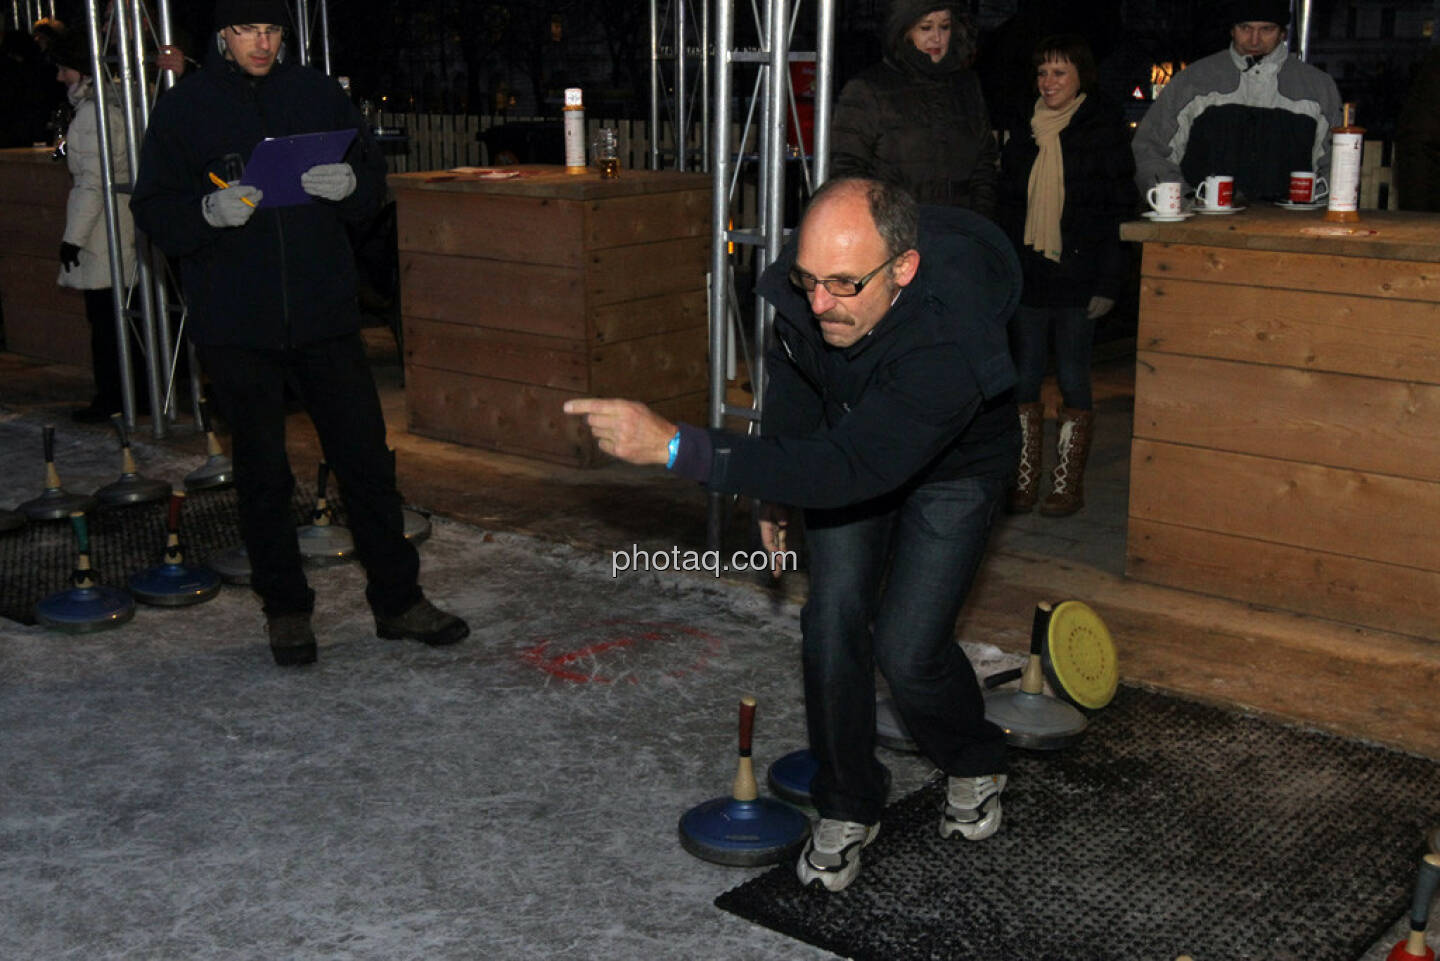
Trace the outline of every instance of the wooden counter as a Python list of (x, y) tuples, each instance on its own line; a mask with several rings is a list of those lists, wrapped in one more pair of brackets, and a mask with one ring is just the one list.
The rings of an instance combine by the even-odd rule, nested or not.
[(422, 435), (580, 466), (593, 466), (601, 455), (579, 423), (561, 412), (562, 401), (577, 396), (621, 396), (645, 401), (670, 418), (705, 424), (708, 356), (706, 279), (711, 246), (709, 177), (699, 174), (623, 170), (618, 180), (602, 181), (596, 173), (570, 174), (560, 166), (520, 166), (520, 176), (506, 180), (443, 179), (443, 171), (391, 175), (397, 206), (408, 411), (411, 429)]
[(65, 163), (51, 160), (52, 147), (0, 149), (0, 306), (3, 310), (6, 349), (22, 355), (90, 367), (89, 329), (84, 316), (84, 297), (79, 291), (61, 287), (55, 282), (59, 271), (58, 248), (65, 229), (66, 204), (72, 181)]
[(1440, 216), (1365, 210), (1358, 225), (1328, 224), (1320, 211), (1295, 213), (1266, 204), (1228, 216), (1198, 216), (1182, 223), (1131, 222), (1122, 227), (1124, 239), (1144, 242), (1126, 573), (1140, 580), (1432, 639), (1440, 638)]

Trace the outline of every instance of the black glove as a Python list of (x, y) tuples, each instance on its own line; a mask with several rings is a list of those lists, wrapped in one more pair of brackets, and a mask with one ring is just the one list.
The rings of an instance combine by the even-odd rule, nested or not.
[(61, 242), (59, 249), (59, 260), (63, 270), (67, 273), (73, 267), (79, 267), (79, 254), (81, 249), (79, 246), (66, 242)]

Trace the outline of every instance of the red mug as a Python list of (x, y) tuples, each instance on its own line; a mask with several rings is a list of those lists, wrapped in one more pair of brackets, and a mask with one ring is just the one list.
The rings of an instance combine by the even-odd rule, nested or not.
[(1324, 177), (1318, 176), (1314, 171), (1294, 171), (1290, 173), (1289, 186), (1289, 199), (1292, 204), (1308, 204), (1316, 202), (1325, 197), (1328, 192), (1328, 185)]

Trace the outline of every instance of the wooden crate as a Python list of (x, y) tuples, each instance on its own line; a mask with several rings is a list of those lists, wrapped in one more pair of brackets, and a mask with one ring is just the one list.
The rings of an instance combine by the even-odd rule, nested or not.
[(1352, 244), (1334, 255), (1313, 244), (1317, 223), (1274, 210), (1245, 225), (1243, 237), (1224, 227), (1190, 228), (1173, 243), (1147, 242), (1143, 261), (1126, 574), (1143, 580), (1422, 637), (1440, 637), (1440, 541), (1440, 371), (1440, 243), (1428, 259), (1398, 259), (1392, 254), (1426, 255), (1420, 236), (1440, 234), (1423, 214), (1371, 215), (1354, 236), (1378, 237), (1373, 248)]
[(523, 177), (505, 181), (435, 181), (435, 174), (401, 174), (390, 177), (397, 201), (408, 410), (412, 430), (432, 437), (584, 467), (598, 464), (601, 455), (579, 422), (560, 411), (566, 398), (617, 395), (647, 402), (671, 418), (705, 422), (708, 342), (705, 280), (710, 254), (710, 183), (703, 175), (628, 170), (614, 182), (541, 165), (521, 168)]
[(83, 295), (79, 291), (59, 286), (56, 281), (59, 269), (56, 253), (64, 230), (70, 176), (65, 164), (50, 160), (50, 148), (0, 149), (0, 305), (3, 309), (6, 350), (35, 358), (88, 367), (90, 363), (90, 331), (85, 320)]

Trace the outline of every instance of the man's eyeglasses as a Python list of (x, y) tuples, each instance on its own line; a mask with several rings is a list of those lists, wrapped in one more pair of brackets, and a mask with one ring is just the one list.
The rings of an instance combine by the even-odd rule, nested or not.
[(899, 256), (898, 254), (889, 258), (883, 263), (859, 279), (832, 278), (820, 279), (795, 267), (789, 269), (788, 278), (793, 286), (806, 293), (813, 292), (817, 286), (822, 286), (831, 295), (838, 298), (847, 298), (859, 295), (868, 283)]
[(237, 24), (230, 27), (239, 36), (247, 40), (255, 40), (262, 36), (269, 40), (277, 40), (283, 33), (284, 27), (275, 25)]

